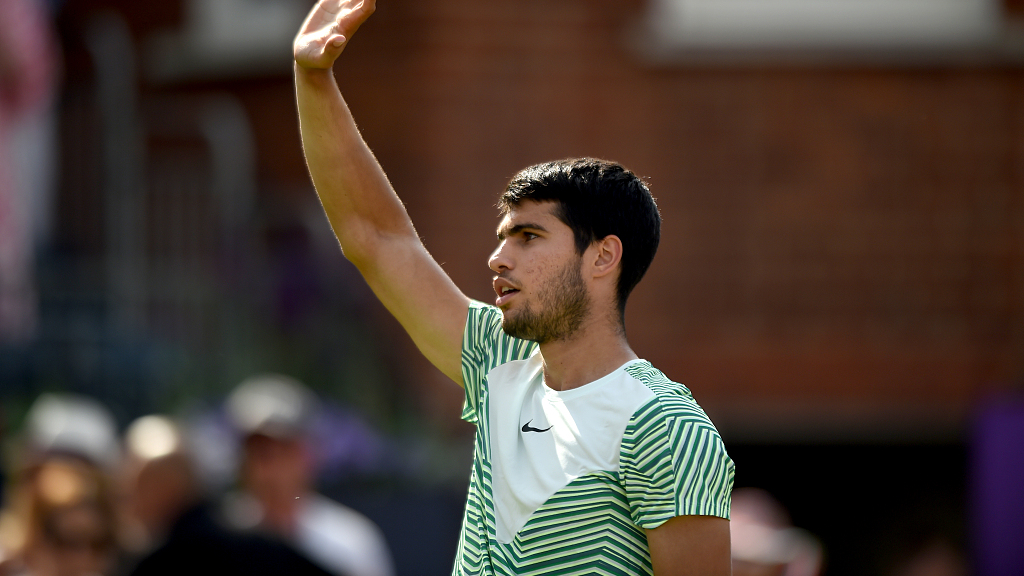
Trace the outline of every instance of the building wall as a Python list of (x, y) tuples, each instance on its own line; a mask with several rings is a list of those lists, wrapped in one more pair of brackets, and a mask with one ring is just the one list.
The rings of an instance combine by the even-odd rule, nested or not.
[(485, 263), (496, 221), (493, 203), (505, 180), (523, 165), (558, 157), (586, 155), (617, 159), (648, 180), (664, 214), (663, 242), (654, 265), (629, 302), (627, 329), (634, 348), (674, 378), (689, 384), (728, 433), (789, 433), (913, 435), (949, 434), (984, 392), (1020, 379), (1024, 365), (1024, 196), (1024, 76), (1018, 67), (1003, 63), (917, 67), (652, 65), (630, 48), (642, 4), (581, 1), (558, 3), (400, 2), (384, 3), (337, 67), (339, 78), (368, 139), (405, 200), (429, 249), (470, 296), (490, 300)]
[[(783, 438), (810, 433), (822, 438), (948, 437), (959, 432), (975, 401), (990, 390), (1019, 383), (1024, 367), (1024, 75), (1015, 64), (983, 59), (980, 63), (920, 66), (654, 65), (633, 49), (644, 3), (601, 0), (482, 2), (471, 0), (384, 0), (336, 66), (340, 84), (369, 143), (405, 201), (429, 250), (471, 297), (491, 300), (486, 257), (494, 246), (495, 200), (509, 176), (527, 164), (560, 157), (587, 155), (619, 160), (648, 181), (664, 214), (663, 241), (654, 265), (631, 299), (626, 328), (637, 353), (692, 388), (728, 438)], [(216, 85), (237, 92), (249, 111), (257, 138), (262, 193), (284, 195), (298, 204), (312, 199), (300, 153), (288, 71), (277, 75)], [(458, 413), (459, 393), (414, 354), (407, 339), (398, 340), (411, 357), (401, 376), (445, 419)]]

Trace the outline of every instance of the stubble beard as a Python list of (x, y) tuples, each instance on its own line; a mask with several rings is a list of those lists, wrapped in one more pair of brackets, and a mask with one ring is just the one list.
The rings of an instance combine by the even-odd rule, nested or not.
[(542, 309), (536, 312), (528, 302), (518, 311), (513, 313), (503, 312), (502, 327), (506, 334), (517, 338), (534, 341), (541, 344), (569, 339), (579, 330), (590, 307), (590, 299), (581, 271), (582, 256), (569, 260), (555, 279), (550, 282), (537, 296)]

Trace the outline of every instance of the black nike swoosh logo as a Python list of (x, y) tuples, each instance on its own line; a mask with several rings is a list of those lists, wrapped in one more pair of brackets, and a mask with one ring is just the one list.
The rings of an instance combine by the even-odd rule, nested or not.
[(553, 428), (550, 426), (544, 429), (540, 429), (529, 426), (530, 423), (532, 423), (532, 419), (521, 427), (522, 432), (545, 432)]

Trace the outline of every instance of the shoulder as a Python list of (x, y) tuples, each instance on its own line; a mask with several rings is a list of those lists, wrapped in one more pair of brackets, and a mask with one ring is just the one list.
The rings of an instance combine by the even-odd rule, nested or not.
[(636, 363), (626, 368), (627, 372), (651, 391), (652, 395), (634, 410), (624, 433), (622, 447), (625, 452), (635, 455), (652, 450), (663, 450), (678, 455), (692, 451), (702, 451), (704, 446), (714, 445), (722, 457), (727, 457), (720, 434), (706, 413), (694, 398), (689, 388), (666, 377), (663, 373), (645, 361)]
[(498, 308), (475, 301), (471, 301), (464, 335), (462, 355), (464, 377), (466, 381), (481, 377), (487, 371), (496, 366), (510, 361), (523, 359), (529, 357), (536, 347), (536, 343), (510, 336), (502, 329), (502, 313)]
[(655, 528), (674, 516), (691, 515), (729, 517), (729, 503), (735, 468), (718, 431), (686, 386), (670, 380), (648, 363), (637, 363), (626, 368), (633, 377), (642, 382), (653, 392), (652, 396), (635, 410), (626, 428), (620, 450), (620, 479), (630, 501), (634, 522), (646, 529)]
[(313, 494), (306, 497), (306, 502), (302, 509), (302, 523), (310, 530), (334, 536), (347, 538), (357, 534), (367, 535), (375, 538), (379, 533), (379, 529), (375, 523), (361, 513), (319, 494)]
[(656, 414), (664, 417), (685, 418), (693, 418), (710, 422), (707, 416), (694, 398), (689, 388), (682, 384), (671, 380), (666, 375), (646, 361), (638, 361), (624, 368), (629, 375), (650, 390), (652, 394), (651, 398), (634, 412), (633, 419)]
[(487, 343), (500, 339), (504, 333), (501, 328), (502, 314), (498, 308), (471, 299), (469, 307), (464, 337), (464, 348)]
[(500, 323), (502, 313), (497, 307), (475, 300), (470, 300), (468, 313), (470, 319), (486, 321), (488, 323)]
[(316, 493), (307, 495), (301, 512), (297, 537), (299, 547), (314, 560), (338, 573), (364, 575), (384, 575), (392, 573), (390, 553), (386, 538), (378, 525), (361, 513)]

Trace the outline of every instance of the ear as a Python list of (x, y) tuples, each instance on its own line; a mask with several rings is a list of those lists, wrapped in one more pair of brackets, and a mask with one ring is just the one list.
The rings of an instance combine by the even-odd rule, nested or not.
[(616, 271), (621, 260), (623, 247), (620, 239), (615, 235), (609, 235), (591, 245), (594, 252), (592, 261), (593, 265), (592, 271), (595, 278), (606, 276)]

